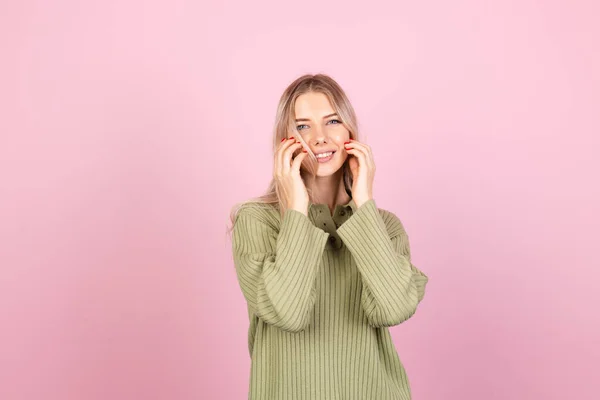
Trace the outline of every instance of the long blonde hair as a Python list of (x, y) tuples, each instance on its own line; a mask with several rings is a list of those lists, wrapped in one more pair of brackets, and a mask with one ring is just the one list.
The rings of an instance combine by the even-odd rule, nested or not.
[[(273, 156), (278, 144), (285, 138), (292, 136), (302, 143), (303, 147), (308, 153), (305, 160), (308, 173), (314, 177), (317, 171), (318, 163), (315, 155), (297, 130), (295, 120), (295, 102), (300, 95), (311, 92), (321, 93), (326, 95), (342, 123), (349, 131), (351, 139), (359, 140), (357, 118), (354, 110), (344, 91), (336, 81), (326, 74), (305, 74), (292, 82), (285, 90), (280, 98), (277, 110), (273, 134)], [(252, 203), (274, 208), (279, 210), (282, 218), (285, 212), (285, 206), (280, 198), (279, 190), (273, 177), (264, 195), (235, 204), (232, 209), (230, 215), (231, 225), (227, 232), (231, 232), (238, 212), (246, 203)], [(346, 191), (350, 193), (352, 185), (352, 178), (347, 158), (342, 168), (343, 170), (342, 177)], [(307, 188), (309, 198), (313, 201), (311, 190)], [(304, 178), (305, 172), (301, 169), (301, 174)]]

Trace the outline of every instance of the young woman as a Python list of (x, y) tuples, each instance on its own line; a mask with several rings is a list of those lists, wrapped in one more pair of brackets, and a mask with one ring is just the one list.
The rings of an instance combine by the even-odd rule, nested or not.
[(317, 400), (350, 399), (363, 400), (410, 399), (411, 393), (405, 370), (399, 358), (388, 329), (409, 319), (423, 298), (428, 277), (412, 264), (408, 236), (400, 220), (392, 212), (377, 208), (372, 192), (375, 167), (371, 147), (359, 141), (355, 112), (341, 87), (329, 75), (303, 75), (288, 86), (279, 102), (274, 133), (274, 168), (273, 179), (265, 195), (234, 207), (231, 217), (233, 258), (240, 286), (247, 303), (250, 321), (248, 343), (251, 360), (249, 400)]

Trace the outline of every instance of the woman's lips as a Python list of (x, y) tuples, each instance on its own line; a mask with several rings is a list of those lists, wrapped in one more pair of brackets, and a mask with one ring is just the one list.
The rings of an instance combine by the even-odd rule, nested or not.
[(320, 163), (325, 163), (331, 160), (333, 157), (335, 153), (335, 150), (330, 156), (322, 158), (317, 158), (317, 161)]

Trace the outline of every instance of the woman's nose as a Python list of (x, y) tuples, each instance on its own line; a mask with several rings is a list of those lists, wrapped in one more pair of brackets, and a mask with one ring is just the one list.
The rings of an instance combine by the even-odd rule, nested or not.
[(326, 139), (326, 133), (324, 129), (322, 127), (318, 126), (314, 129), (313, 134), (313, 139), (316, 140), (322, 141), (322, 140)]

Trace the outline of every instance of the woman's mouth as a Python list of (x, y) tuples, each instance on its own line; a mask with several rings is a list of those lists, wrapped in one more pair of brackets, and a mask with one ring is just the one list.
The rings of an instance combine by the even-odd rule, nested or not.
[(332, 159), (335, 152), (336, 151), (332, 151), (332, 152), (323, 153), (316, 156), (319, 163), (325, 163), (331, 160)]

